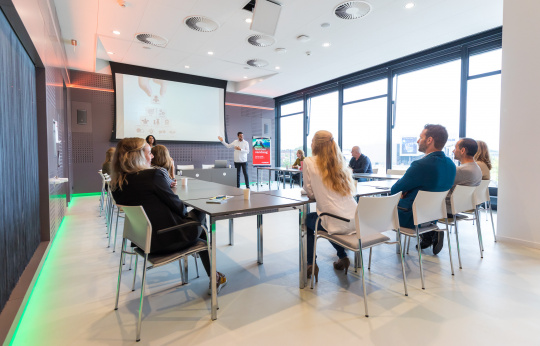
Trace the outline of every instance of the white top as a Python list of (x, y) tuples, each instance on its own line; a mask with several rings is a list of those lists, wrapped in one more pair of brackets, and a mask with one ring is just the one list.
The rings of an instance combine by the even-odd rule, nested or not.
[(229, 144), (223, 141), (221, 141), (222, 144), (228, 148), (235, 148), (236, 146), (240, 146), (241, 150), (234, 150), (234, 162), (247, 162), (247, 156), (249, 152), (249, 145), (246, 139), (242, 140), (243, 141), (236, 140)]
[(322, 177), (316, 163), (316, 157), (307, 157), (303, 162), (304, 173), (303, 177), (304, 181), (304, 188), (308, 196), (316, 199), (317, 214), (325, 212), (350, 219), (352, 221), (348, 223), (343, 221), (329, 217), (322, 217), (322, 226), (326, 229), (329, 234), (344, 234), (348, 235), (356, 233), (355, 222), (354, 223), (357, 204), (352, 195), (347, 196), (343, 196), (325, 186), (322, 181)]

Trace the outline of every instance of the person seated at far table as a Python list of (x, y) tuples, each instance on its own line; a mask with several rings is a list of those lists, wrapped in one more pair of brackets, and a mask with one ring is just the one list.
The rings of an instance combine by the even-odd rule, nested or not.
[(166, 177), (168, 183), (171, 188), (177, 186), (177, 182), (174, 175), (174, 162), (170, 156), (168, 149), (162, 145), (157, 145), (151, 148), (151, 152), (153, 156), (151, 163), (152, 167), (161, 170), (165, 173)]
[[(304, 161), (305, 157), (303, 150), (299, 149), (296, 154), (297, 155), (297, 159), (295, 161), (292, 166), (293, 169), (302, 169), (302, 162)], [(300, 173), (291, 173), (292, 178), (295, 183), (300, 185)]]
[[(351, 172), (337, 144), (329, 131), (321, 130), (315, 133), (311, 145), (313, 156), (304, 159), (304, 188), (309, 198), (316, 198), (317, 212), (308, 214), (305, 223), (307, 231), (307, 261), (308, 265), (307, 272), (309, 278), (313, 272), (317, 281), (319, 268), (313, 260), (314, 231), (318, 215), (325, 212), (340, 216), (352, 220), (350, 223), (326, 216), (319, 220), (319, 230), (326, 231), (330, 234), (344, 234), (348, 235), (356, 233), (356, 227), (354, 222), (357, 204), (353, 196), (354, 186)], [(339, 260), (333, 263), (335, 270), (345, 270), (345, 275), (351, 263), (344, 248), (331, 242), (332, 246), (336, 249)]]
[[(353, 173), (373, 173), (372, 168), (371, 161), (366, 155), (362, 154), (359, 146), (354, 146), (351, 151), (352, 157), (349, 163), (349, 167), (351, 168)], [(364, 179), (360, 178), (359, 181), (361, 181)]]
[(106, 152), (106, 157), (105, 161), (102, 165), (102, 174), (107, 174), (110, 176), (112, 173), (112, 161), (115, 151), (115, 147), (110, 147)]
[(478, 150), (474, 157), (475, 162), (477, 163), (480, 168), (482, 172), (482, 180), (490, 180), (490, 172), (492, 168), (492, 164), (490, 158), (489, 150), (486, 143), (480, 140), (477, 140)]
[[(200, 240), (207, 242), (206, 234), (200, 226), (187, 227), (181, 230), (159, 233), (157, 231), (189, 222), (196, 221), (202, 225), (206, 224), (206, 214), (196, 210), (192, 210), (188, 213), (184, 204), (169, 186), (165, 173), (160, 169), (151, 168), (152, 155), (150, 145), (141, 138), (124, 138), (118, 143), (113, 160), (113, 173), (111, 181), (112, 194), (116, 202), (121, 205), (132, 206), (142, 206), (152, 226), (151, 245), (150, 254), (164, 254), (185, 249), (194, 245)], [(210, 261), (208, 251), (203, 251), (199, 254), (206, 272), (210, 277)], [(227, 278), (221, 273), (217, 272), (216, 277), (217, 292), (227, 284)]]
[[(398, 204), (398, 214), (400, 226), (413, 229), (415, 228), (413, 217), (412, 206), (419, 191), (440, 192), (448, 190), (452, 187), (456, 174), (456, 166), (442, 151), (448, 139), (448, 134), (446, 128), (440, 125), (426, 124), (418, 140), (418, 150), (426, 154), (423, 158), (412, 162), (402, 178), (397, 181), (391, 188), (391, 195), (402, 191), (402, 197)], [(433, 245), (433, 251), (438, 253), (442, 248), (444, 236), (444, 232), (429, 232), (421, 235), (421, 247), (426, 248)]]

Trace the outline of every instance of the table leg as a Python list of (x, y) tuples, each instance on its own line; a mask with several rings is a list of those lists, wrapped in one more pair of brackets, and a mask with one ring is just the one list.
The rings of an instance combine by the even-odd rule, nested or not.
[(286, 186), (285, 184), (286, 172), (284, 171), (282, 171), (283, 183), (283, 187), (285, 190)]
[(261, 215), (257, 215), (257, 242), (258, 256), (258, 260), (257, 260), (259, 264), (263, 264), (263, 216)]
[(233, 219), (229, 219), (229, 245), (234, 245), (234, 228)]
[(305, 257), (306, 259), (306, 254), (304, 250), (304, 241), (305, 243), (304, 235), (305, 237), (304, 228), (304, 222), (305, 206), (302, 206), (299, 210), (299, 288), (303, 289), (306, 285), (305, 286), (306, 270), (306, 265)]
[(210, 233), (208, 241), (209, 247), (210, 247), (209, 252), (211, 263), (210, 283), (211, 285), (211, 320), (217, 320), (217, 313), (218, 305), (217, 301), (216, 272), (217, 272), (216, 267), (216, 224), (214, 218), (210, 216)]
[(300, 176), (299, 180), (300, 184), (300, 187), (303, 187), (303, 173), (304, 172), (300, 171)]
[(273, 171), (269, 170), (268, 173), (269, 171), (269, 177), (268, 175), (269, 179), (269, 190), (271, 190), (271, 172)]
[(257, 168), (257, 178), (256, 176), (257, 184), (257, 191), (259, 191), (259, 168)]

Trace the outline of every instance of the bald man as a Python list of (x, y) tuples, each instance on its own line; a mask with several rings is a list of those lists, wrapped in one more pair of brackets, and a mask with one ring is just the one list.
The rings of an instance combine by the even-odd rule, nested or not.
[(365, 155), (361, 153), (359, 146), (354, 146), (351, 151), (352, 157), (349, 163), (349, 167), (353, 170), (353, 173), (373, 173), (370, 159)]

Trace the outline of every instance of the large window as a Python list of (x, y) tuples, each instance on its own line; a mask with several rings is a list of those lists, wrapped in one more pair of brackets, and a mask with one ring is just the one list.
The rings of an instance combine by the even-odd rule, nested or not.
[(372, 169), (377, 169), (381, 172), (385, 172), (386, 168), (386, 140), (387, 118), (387, 79), (364, 84), (350, 88), (344, 89), (344, 102), (346, 102), (343, 107), (343, 129), (342, 150), (347, 160), (352, 159), (351, 150), (353, 146), (359, 146), (362, 153), (371, 159)]
[(467, 107), (466, 136), (478, 140), (486, 142), (490, 153), (492, 166), (491, 175), (491, 179), (496, 186), (498, 179), (499, 155), (500, 111), (501, 77), (500, 73), (501, 67), (501, 49), (476, 55), (470, 57), (469, 76), (467, 91)]
[(290, 166), (296, 159), (296, 151), (303, 148), (303, 100), (292, 103), (281, 105), (281, 123), (280, 146), (281, 150), (280, 155), (280, 166)]
[(326, 130), (332, 133), (336, 142), (338, 141), (338, 114), (339, 110), (338, 97), (338, 93), (337, 91), (310, 98), (309, 102), (308, 117), (307, 151), (306, 156), (311, 156), (311, 142), (315, 133), (320, 130)]
[(423, 153), (419, 152), (416, 142), (425, 124), (440, 124), (446, 127), (449, 137), (444, 151), (448, 156), (453, 157), (452, 151), (459, 136), (461, 60), (457, 60), (413, 72), (397, 75), (394, 80), (395, 91), (394, 96), (395, 107), (393, 117), (394, 121), (392, 135), (392, 169), (406, 169), (414, 161), (423, 157)]

